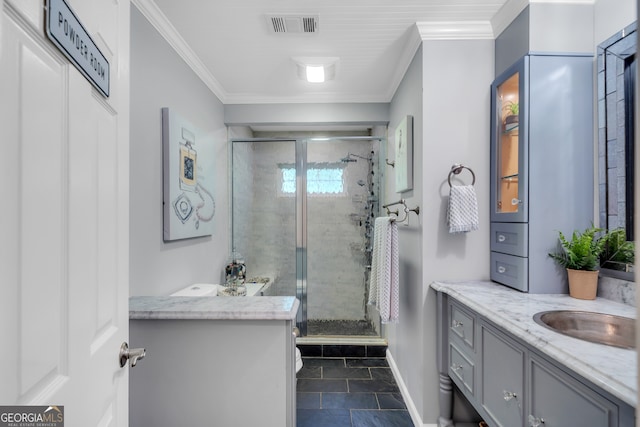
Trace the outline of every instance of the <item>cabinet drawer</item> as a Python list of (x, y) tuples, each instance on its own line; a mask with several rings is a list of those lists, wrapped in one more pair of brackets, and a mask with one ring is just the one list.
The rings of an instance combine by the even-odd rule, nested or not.
[(480, 344), (482, 355), (482, 367), (480, 371), (481, 377), (478, 382), (482, 406), (490, 417), (492, 426), (503, 427), (521, 426), (523, 422), (522, 411), (524, 400), (525, 356), (524, 349), (513, 342), (497, 331), (491, 329), (481, 322)]
[(528, 291), (528, 259), (512, 255), (508, 255), (495, 252), (491, 252), (490, 258), (491, 260), (491, 269), (490, 276), (491, 280), (498, 282), (519, 290), (526, 292)]
[(450, 318), (449, 327), (452, 336), (457, 337), (463, 341), (470, 349), (474, 349), (475, 316), (465, 311), (455, 304), (451, 304), (450, 311)]
[(451, 343), (449, 345), (449, 375), (460, 388), (463, 388), (472, 395), (474, 394), (474, 384), (475, 368), (474, 363), (465, 356), (463, 352), (459, 350), (455, 344)]
[(491, 223), (491, 240), (490, 247), (491, 251), (523, 257), (528, 257), (528, 224), (514, 223)]

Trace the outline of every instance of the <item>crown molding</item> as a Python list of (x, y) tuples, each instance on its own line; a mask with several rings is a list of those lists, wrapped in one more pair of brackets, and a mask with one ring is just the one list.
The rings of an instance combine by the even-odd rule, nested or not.
[(397, 62), (397, 66), (395, 67), (395, 71), (391, 79), (385, 98), (383, 102), (391, 102), (392, 99), (401, 83), (416, 53), (422, 42), (417, 24), (409, 29), (406, 43), (404, 43), (402, 52)]
[(204, 64), (162, 12), (153, 0), (132, 0), (131, 3), (135, 6), (194, 72), (223, 104), (227, 101), (228, 95), (221, 85)]
[(436, 22), (427, 21), (415, 23), (422, 40), (480, 40), (493, 39), (494, 37), (492, 26), (490, 21), (450, 21)]
[(491, 20), (491, 24), (493, 28), (494, 36), (496, 37), (501, 34), (520, 13), (529, 5), (530, 1), (528, 0), (508, 0), (498, 11)]

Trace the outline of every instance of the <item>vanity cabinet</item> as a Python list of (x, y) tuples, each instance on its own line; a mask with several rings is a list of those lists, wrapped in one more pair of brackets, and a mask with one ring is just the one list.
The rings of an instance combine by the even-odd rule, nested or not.
[(439, 369), (446, 374), (440, 376), (441, 415), (439, 419), (439, 426), (451, 426), (452, 402), (451, 387), (446, 383), (451, 380), (491, 427), (556, 427), (579, 426), (608, 427), (630, 427), (634, 425), (633, 408), (619, 401), (586, 380), (575, 375), (506, 331), (446, 295), (438, 293), (439, 320), (441, 324), (438, 337)]
[(523, 57), (498, 77), (491, 86), (491, 227), (491, 279), (521, 291), (535, 293), (567, 293), (567, 286), (564, 271), (556, 267), (547, 253), (557, 251), (558, 231), (570, 234), (575, 230), (588, 227), (593, 222), (593, 58), (588, 56), (574, 56), (530, 54)]

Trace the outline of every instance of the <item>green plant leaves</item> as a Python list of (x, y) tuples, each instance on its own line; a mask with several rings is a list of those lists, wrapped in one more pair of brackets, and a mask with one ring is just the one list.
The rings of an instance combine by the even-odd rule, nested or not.
[(569, 241), (562, 232), (559, 232), (559, 240), (563, 248), (563, 252), (549, 254), (552, 258), (562, 266), (569, 269), (595, 271), (599, 264), (600, 254), (603, 252), (607, 239), (599, 236), (603, 229), (591, 227), (582, 232), (574, 231)]

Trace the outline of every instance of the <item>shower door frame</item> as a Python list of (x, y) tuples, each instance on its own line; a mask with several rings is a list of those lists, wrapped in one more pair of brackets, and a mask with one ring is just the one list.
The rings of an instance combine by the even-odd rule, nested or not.
[[(379, 159), (386, 157), (385, 147), (383, 143), (386, 137), (380, 136), (332, 136), (326, 137), (272, 138), (234, 138), (230, 139), (231, 150), (229, 150), (229, 156), (231, 168), (229, 175), (230, 212), (229, 216), (232, 235), (229, 240), (230, 244), (229, 253), (233, 252), (234, 239), (233, 232), (234, 228), (233, 201), (233, 143), (280, 142), (295, 142), (296, 187), (295, 204), (296, 210), (295, 214), (296, 222), (296, 298), (300, 301), (300, 306), (296, 318), (296, 325), (300, 332), (300, 337), (307, 337), (307, 230), (308, 226), (307, 221), (307, 179), (306, 175), (307, 165), (307, 146), (309, 142), (327, 142), (339, 140), (360, 141), (376, 141), (380, 142), (379, 151)], [(378, 178), (381, 192), (384, 192), (384, 175)], [(382, 329), (379, 335), (383, 336)], [(380, 166), (378, 170), (384, 170)]]

